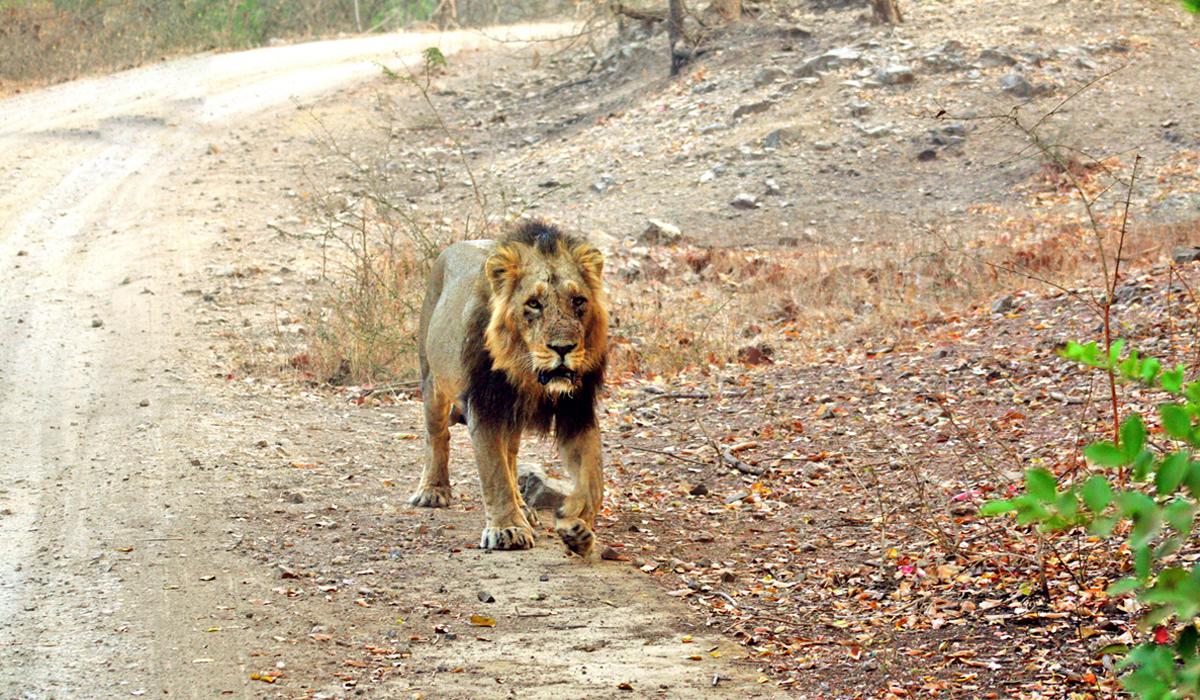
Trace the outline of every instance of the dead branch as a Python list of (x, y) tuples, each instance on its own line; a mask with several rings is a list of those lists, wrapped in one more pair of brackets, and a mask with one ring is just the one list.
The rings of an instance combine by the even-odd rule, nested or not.
[(650, 23), (656, 23), (666, 21), (667, 18), (665, 13), (651, 10), (644, 10), (630, 7), (618, 2), (613, 7), (613, 12), (618, 15), (628, 17), (634, 20)]

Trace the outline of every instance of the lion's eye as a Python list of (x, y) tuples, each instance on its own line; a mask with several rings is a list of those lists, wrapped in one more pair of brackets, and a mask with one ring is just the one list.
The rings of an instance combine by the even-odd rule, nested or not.
[(526, 307), (531, 310), (541, 310), (542, 306), (541, 302), (535, 298), (530, 298), (526, 303)]

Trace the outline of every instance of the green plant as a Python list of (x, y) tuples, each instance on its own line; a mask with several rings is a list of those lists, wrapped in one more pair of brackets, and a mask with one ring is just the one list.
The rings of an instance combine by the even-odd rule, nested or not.
[(1058, 354), (1069, 360), (1163, 392), (1169, 399), (1157, 407), (1163, 442), (1153, 446), (1145, 420), (1136, 411), (1121, 422), (1118, 440), (1095, 442), (1084, 449), (1084, 456), (1097, 468), (1122, 471), (1096, 474), (1062, 488), (1053, 473), (1039, 468), (1026, 470), (1024, 492), (1011, 499), (989, 501), (980, 510), (981, 515), (1015, 514), (1018, 524), (1034, 526), (1043, 533), (1083, 527), (1104, 538), (1119, 530), (1127, 532), (1127, 542), (1132, 555), (1132, 575), (1113, 583), (1108, 590), (1109, 596), (1133, 592), (1147, 608), (1139, 624), (1154, 631), (1151, 640), (1132, 649), (1119, 665), (1127, 671), (1120, 681), (1126, 690), (1146, 700), (1200, 698), (1200, 657), (1197, 653), (1197, 623), (1200, 616), (1200, 563), (1184, 569), (1175, 555), (1190, 538), (1200, 503), (1200, 462), (1193, 457), (1200, 446), (1200, 381), (1186, 381), (1183, 365), (1167, 371), (1157, 359), (1141, 356), (1135, 349), (1122, 358), (1124, 343), (1117, 339), (1106, 351), (1095, 343), (1068, 343)]

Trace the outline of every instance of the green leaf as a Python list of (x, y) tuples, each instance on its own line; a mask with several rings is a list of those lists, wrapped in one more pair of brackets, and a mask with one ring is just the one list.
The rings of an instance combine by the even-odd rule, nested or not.
[(1193, 526), (1196, 506), (1185, 498), (1176, 498), (1163, 508), (1163, 516), (1167, 523), (1175, 530), (1185, 536), (1189, 534)]
[(1140, 371), (1140, 379), (1147, 384), (1152, 384), (1161, 370), (1161, 364), (1156, 358), (1147, 358), (1142, 364)]
[(1146, 429), (1140, 415), (1135, 413), (1125, 420), (1120, 427), (1120, 448), (1127, 463), (1133, 461), (1145, 446)]
[(1184, 369), (1182, 365), (1178, 365), (1175, 369), (1163, 373), (1159, 380), (1160, 386), (1166, 391), (1170, 393), (1177, 394), (1181, 393), (1184, 379)]
[(1145, 581), (1149, 578), (1153, 561), (1153, 554), (1149, 547), (1145, 546), (1140, 546), (1134, 549), (1134, 569), (1136, 577), (1141, 581)]
[(1103, 516), (1093, 519), (1089, 527), (1089, 532), (1099, 537), (1108, 537), (1111, 533), (1119, 519), (1114, 516)]
[(1055, 502), (1057, 491), (1057, 480), (1051, 473), (1044, 469), (1038, 468), (1032, 468), (1025, 471), (1026, 491), (1041, 502), (1049, 504)]
[(1088, 445), (1083, 451), (1086, 458), (1093, 463), (1099, 466), (1108, 467), (1118, 467), (1125, 466), (1127, 463), (1124, 452), (1109, 442), (1098, 442)]
[(1188, 411), (1184, 406), (1176, 404), (1161, 404), (1159, 410), (1164, 431), (1173, 438), (1186, 441), (1191, 435), (1191, 419)]
[(1190, 403), (1195, 404), (1200, 404), (1200, 381), (1195, 381), (1186, 384), (1183, 388), (1183, 393)]
[(983, 504), (979, 510), (979, 516), (988, 517), (997, 515), (1016, 510), (1017, 508), (1011, 500), (992, 500)]
[(1112, 490), (1108, 480), (1101, 476), (1095, 475), (1088, 479), (1082, 487), (1082, 497), (1088, 509), (1096, 513), (1103, 511), (1112, 500)]
[(1184, 8), (1188, 11), (1194, 13), (1200, 14), (1200, 0), (1181, 0)]
[(1158, 467), (1155, 479), (1156, 491), (1160, 496), (1174, 493), (1184, 479), (1188, 469), (1189, 456), (1187, 452), (1176, 452), (1164, 458)]
[(442, 52), (436, 47), (427, 47), (422, 53), (425, 63), (427, 68), (444, 67), (449, 64)]
[(1153, 507), (1133, 515), (1133, 527), (1130, 534), (1129, 543), (1131, 547), (1137, 548), (1144, 547), (1154, 538), (1161, 526), (1161, 516), (1158, 507)]
[(1124, 346), (1124, 339), (1118, 339), (1110, 345), (1108, 352), (1108, 358), (1109, 366), (1115, 366), (1117, 363)]
[(1140, 482), (1144, 481), (1148, 475), (1154, 462), (1154, 455), (1148, 450), (1143, 450), (1133, 461), (1131, 476), (1135, 481)]
[(1116, 582), (1109, 586), (1106, 592), (1108, 596), (1113, 597), (1130, 592), (1142, 587), (1143, 582), (1137, 578), (1133, 577), (1126, 577)]

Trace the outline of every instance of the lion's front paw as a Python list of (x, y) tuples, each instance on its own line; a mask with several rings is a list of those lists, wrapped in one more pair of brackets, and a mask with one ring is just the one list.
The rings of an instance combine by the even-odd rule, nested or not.
[(504, 528), (487, 527), (483, 530), (480, 543), (481, 549), (502, 550), (512, 550), (529, 549), (533, 547), (535, 538), (534, 532), (530, 527), (516, 526)]
[(592, 549), (594, 542), (594, 533), (585, 521), (579, 518), (568, 518), (557, 521), (555, 530), (569, 550), (580, 557), (587, 558)]
[(449, 506), (451, 498), (451, 487), (447, 485), (441, 486), (424, 487), (420, 489), (409, 498), (409, 503), (414, 506), (432, 508), (444, 508)]

